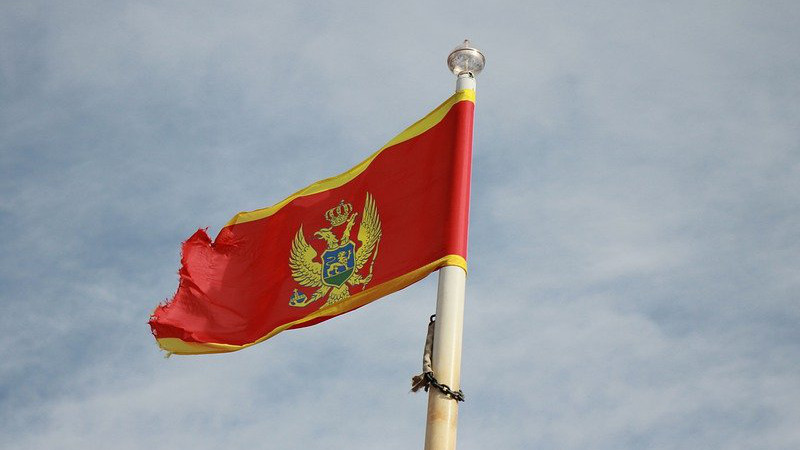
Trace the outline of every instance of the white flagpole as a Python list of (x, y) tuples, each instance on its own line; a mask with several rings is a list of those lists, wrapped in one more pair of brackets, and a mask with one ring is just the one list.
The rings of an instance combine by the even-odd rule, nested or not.
[[(460, 379), (466, 272), (461, 267), (455, 266), (446, 266), (439, 270), (438, 290), (432, 359), (432, 367), (434, 375), (439, 383), (446, 385), (453, 391), (460, 390)], [(456, 446), (458, 402), (432, 385), (429, 391), (425, 444), (425, 450), (454, 450)], [(456, 90), (475, 89), (476, 84), (474, 76), (483, 68), (485, 61), (482, 54), (470, 46), (469, 41), (465, 41), (463, 45), (456, 48), (448, 57), (448, 67), (458, 76)]]
[[(462, 268), (455, 266), (447, 266), (439, 269), (439, 279), (432, 359), (432, 366), (434, 374), (439, 383), (447, 385), (455, 392), (460, 388), (460, 378), (464, 299), (466, 274)], [(432, 386), (429, 391), (425, 445), (425, 450), (454, 450), (456, 445), (458, 410), (458, 402)]]

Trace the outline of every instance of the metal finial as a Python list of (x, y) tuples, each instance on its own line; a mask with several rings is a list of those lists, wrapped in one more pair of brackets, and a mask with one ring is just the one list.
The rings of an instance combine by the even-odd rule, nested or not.
[(485, 56), (477, 49), (472, 47), (469, 40), (464, 40), (464, 43), (456, 47), (449, 55), (447, 59), (448, 68), (457, 76), (468, 75), (473, 77), (482, 71), (485, 65)]

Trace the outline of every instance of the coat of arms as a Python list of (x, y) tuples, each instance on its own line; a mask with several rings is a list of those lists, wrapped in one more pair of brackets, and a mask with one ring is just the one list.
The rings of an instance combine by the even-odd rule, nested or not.
[[(350, 238), (358, 213), (352, 211), (352, 205), (342, 200), (339, 205), (327, 211), (325, 217), (331, 225), (315, 232), (313, 236), (326, 242), (326, 248), (316, 262), (317, 252), (305, 239), (302, 224), (293, 240), (289, 262), (293, 279), (302, 286), (309, 288), (316, 289), (310, 296), (296, 288), (288, 301), (290, 306), (303, 307), (327, 296), (326, 306), (336, 303), (350, 296), (350, 286), (362, 285), (362, 291), (371, 280), (381, 234), (381, 224), (374, 198), (367, 192), (361, 222), (356, 236), (361, 245), (357, 246)], [(358, 273), (370, 261), (369, 272), (365, 275)], [(337, 236), (335, 229), (344, 225), (343, 233)]]

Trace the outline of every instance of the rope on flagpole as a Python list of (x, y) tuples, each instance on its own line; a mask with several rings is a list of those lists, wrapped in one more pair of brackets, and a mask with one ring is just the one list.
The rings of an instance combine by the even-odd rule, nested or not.
[(443, 394), (458, 402), (465, 402), (465, 395), (461, 390), (455, 391), (445, 384), (439, 383), (435, 377), (432, 368), (432, 357), (435, 323), (435, 314), (430, 317), (424, 350), (423, 359), (423, 369), (422, 373), (413, 377), (411, 391), (416, 392), (420, 389), (424, 389), (427, 393), (431, 386), (435, 387)]

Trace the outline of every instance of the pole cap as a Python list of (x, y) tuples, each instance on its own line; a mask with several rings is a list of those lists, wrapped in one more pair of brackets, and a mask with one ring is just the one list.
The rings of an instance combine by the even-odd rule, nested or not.
[(485, 63), (485, 56), (477, 49), (472, 47), (469, 40), (464, 40), (463, 44), (456, 47), (449, 55), (447, 59), (447, 63), (450, 70), (457, 76), (468, 75), (474, 77), (483, 70)]

